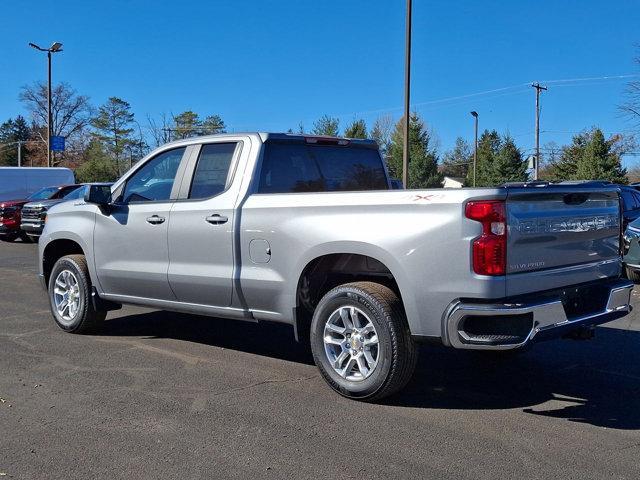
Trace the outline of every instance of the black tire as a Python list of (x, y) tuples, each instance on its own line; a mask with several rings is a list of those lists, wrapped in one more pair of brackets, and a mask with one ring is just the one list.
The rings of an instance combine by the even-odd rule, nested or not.
[[(86, 260), (84, 255), (75, 254), (62, 257), (55, 263), (50, 276), (48, 288), (50, 308), (55, 321), (60, 328), (67, 332), (80, 334), (93, 333), (98, 331), (106, 316), (106, 311), (95, 310), (91, 298), (91, 282), (87, 265)], [(71, 319), (65, 319), (58, 313), (54, 298), (54, 291), (58, 275), (64, 271), (68, 271), (72, 273), (77, 281), (79, 302), (77, 310)]]
[(13, 242), (18, 238), (18, 234), (2, 234), (4, 235), (0, 235), (0, 240), (2, 241), (9, 242)]
[(21, 232), (20, 235), (21, 240), (25, 243), (32, 243), (34, 242), (33, 238), (24, 232)]
[(629, 280), (636, 284), (640, 284), (640, 272), (637, 271), (627, 266), (625, 266), (626, 275)]
[[(402, 389), (410, 380), (415, 369), (419, 350), (411, 337), (403, 307), (395, 293), (385, 286), (371, 282), (356, 282), (338, 286), (327, 293), (321, 300), (315, 310), (311, 325), (310, 339), (314, 360), (326, 382), (337, 392), (348, 398), (366, 401), (376, 401), (391, 395)], [(377, 363), (368, 377), (354, 381), (347, 380), (338, 374), (331, 364), (325, 352), (324, 339), (324, 329), (332, 314), (342, 307), (356, 307), (364, 313), (376, 329), (378, 339), (377, 354)]]

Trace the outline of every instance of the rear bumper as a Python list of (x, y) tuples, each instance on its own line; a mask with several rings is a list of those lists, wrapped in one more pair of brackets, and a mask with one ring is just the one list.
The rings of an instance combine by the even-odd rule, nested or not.
[[(539, 302), (515, 301), (500, 303), (475, 303), (471, 301), (457, 301), (451, 304), (444, 316), (443, 341), (446, 345), (461, 349), (492, 350), (505, 350), (521, 348), (533, 341), (561, 335), (567, 331), (583, 326), (591, 326), (609, 322), (630, 313), (630, 295), (634, 283), (624, 279), (616, 279), (597, 286), (604, 290), (603, 302), (592, 311), (580, 313), (576, 315), (568, 314), (559, 291), (555, 299), (553, 293), (544, 295), (544, 300)], [(475, 324), (474, 332), (469, 332), (468, 324)], [(513, 331), (503, 331), (510, 329), (509, 325), (514, 325)], [(487, 329), (483, 334), (482, 328)]]

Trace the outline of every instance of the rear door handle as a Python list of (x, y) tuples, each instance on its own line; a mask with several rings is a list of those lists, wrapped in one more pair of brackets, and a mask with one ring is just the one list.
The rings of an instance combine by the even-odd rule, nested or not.
[(225, 216), (223, 216), (218, 214), (214, 214), (205, 218), (206, 221), (211, 224), (218, 225), (226, 223), (229, 219)]
[(147, 216), (146, 221), (152, 225), (161, 224), (165, 221), (165, 218), (157, 215), (152, 215), (154, 216), (148, 217)]

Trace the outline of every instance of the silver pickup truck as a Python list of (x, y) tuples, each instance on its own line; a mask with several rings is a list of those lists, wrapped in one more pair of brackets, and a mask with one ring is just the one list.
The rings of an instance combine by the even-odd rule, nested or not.
[(374, 141), (283, 134), (247, 133), (195, 138), (167, 144), (148, 155), (111, 187), (92, 185), (83, 201), (64, 203), (51, 208), (39, 246), (40, 278), (48, 293), (53, 318), (64, 331), (79, 333), (96, 331), (108, 311), (127, 304), (254, 322), (280, 322), (292, 325), (297, 339), (309, 339), (315, 362), (328, 384), (342, 395), (363, 400), (376, 400), (400, 390), (413, 374), (419, 341), (436, 341), (455, 349), (518, 350), (539, 339), (568, 334), (627, 315), (632, 284), (621, 277), (620, 207), (618, 189), (603, 184), (553, 185), (521, 184), (495, 188), (419, 190), (394, 190)]

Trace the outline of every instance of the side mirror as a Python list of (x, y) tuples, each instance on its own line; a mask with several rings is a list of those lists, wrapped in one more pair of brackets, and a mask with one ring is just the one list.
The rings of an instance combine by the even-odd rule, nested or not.
[(84, 199), (86, 203), (90, 203), (95, 204), (101, 207), (105, 207), (112, 204), (111, 187), (108, 185), (90, 185), (85, 194)]

